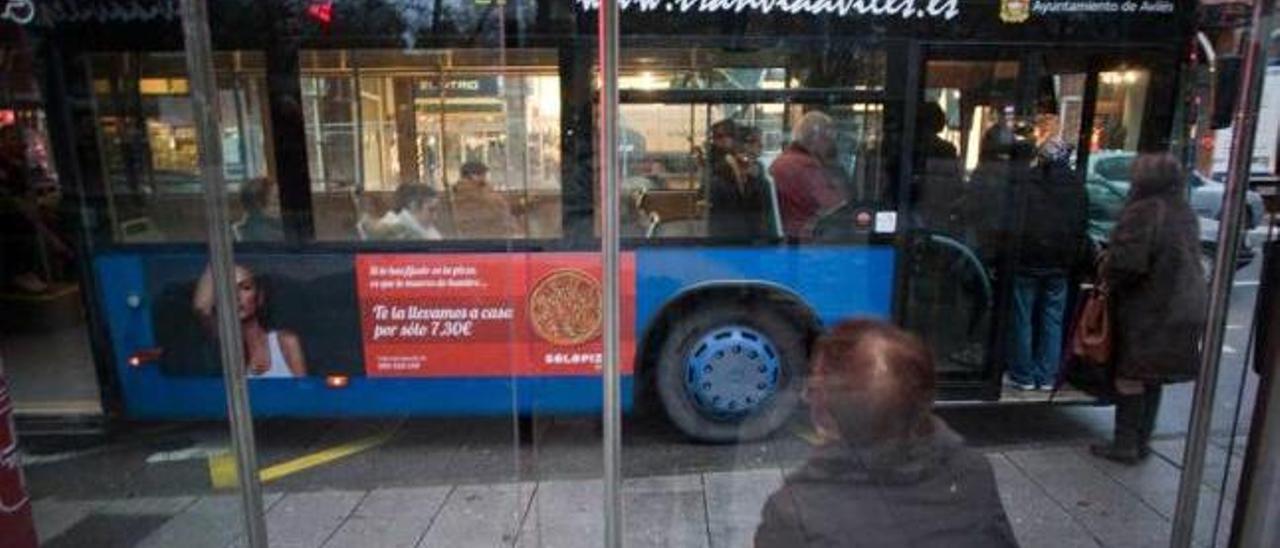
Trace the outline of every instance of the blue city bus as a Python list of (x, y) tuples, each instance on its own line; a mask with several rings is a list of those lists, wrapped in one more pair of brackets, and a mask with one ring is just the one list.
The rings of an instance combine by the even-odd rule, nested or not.
[[(1050, 132), (1071, 146), (1082, 185), (1092, 152), (1167, 150), (1189, 124), (1184, 109), (1195, 2), (1096, 3), (938, 0), (928, 2), (734, 3), (630, 3), (623, 9), (620, 89), (623, 244), (623, 406), (659, 405), (676, 428), (693, 439), (722, 442), (763, 436), (781, 426), (799, 406), (810, 344), (825, 326), (852, 317), (888, 318), (922, 335), (938, 358), (939, 399), (951, 401), (1049, 401), (1049, 393), (1011, 394), (1002, 384), (1011, 342), (1011, 273), (1018, 263), (1018, 205), (1008, 190), (977, 192), (984, 138), (994, 127)], [(242, 323), (262, 330), (247, 338), (252, 409), (256, 417), (352, 417), (595, 413), (602, 403), (597, 298), (599, 288), (594, 5), (589, 2), (466, 3), (254, 2), (215, 0), (209, 5), (219, 91), (222, 175), (230, 197)], [(54, 3), (27, 27), (28, 47), (45, 52), (35, 72), (39, 96), (27, 102), (64, 193), (78, 251), (74, 280), (85, 308), (103, 412), (110, 418), (152, 420), (216, 418), (227, 412), (215, 345), (199, 295), (206, 262), (204, 200), (179, 17), (170, 3)], [(729, 127), (763, 192), (749, 230), (720, 230), (709, 222), (718, 149), (714, 133)], [(838, 191), (839, 201), (814, 204), (809, 218), (795, 220), (796, 192), (774, 167), (802, 138), (793, 130), (813, 111), (824, 113), (831, 151), (818, 165)], [(409, 239), (383, 237), (408, 209), (429, 202), (438, 232)], [(502, 221), (476, 222), (475, 203), (503, 204)], [(396, 194), (401, 187), (426, 188), (413, 203)], [(484, 193), (466, 186), (483, 165)]]

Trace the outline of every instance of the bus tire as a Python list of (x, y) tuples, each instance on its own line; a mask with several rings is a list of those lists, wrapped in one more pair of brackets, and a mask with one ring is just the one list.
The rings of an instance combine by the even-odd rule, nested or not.
[[(784, 424), (799, 405), (807, 359), (804, 328), (772, 308), (731, 303), (720, 303), (691, 312), (675, 320), (661, 346), (654, 383), (667, 417), (684, 434), (697, 441), (723, 444), (766, 437)], [(736, 401), (746, 405), (755, 393), (757, 397), (749, 411), (719, 413), (711, 409), (713, 399), (722, 404), (724, 399), (711, 390), (728, 391), (729, 406)], [(726, 365), (718, 377), (697, 378), (701, 371), (709, 371), (720, 365)], [(727, 361), (710, 362), (718, 347), (729, 356)], [(738, 346), (746, 346), (735, 357)], [(733, 386), (729, 391), (721, 386)]]

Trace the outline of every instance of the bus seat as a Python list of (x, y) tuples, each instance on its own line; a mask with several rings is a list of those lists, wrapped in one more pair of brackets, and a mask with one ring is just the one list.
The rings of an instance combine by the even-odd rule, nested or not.
[(119, 222), (119, 232), (122, 242), (134, 243), (141, 242), (161, 242), (165, 241), (165, 236), (159, 229), (151, 218), (147, 216), (143, 216)]
[(649, 222), (645, 237), (650, 238), (661, 236), (699, 236), (705, 234), (705, 206), (700, 192), (693, 190), (651, 190), (642, 192), (638, 200), (638, 207), (644, 217)]

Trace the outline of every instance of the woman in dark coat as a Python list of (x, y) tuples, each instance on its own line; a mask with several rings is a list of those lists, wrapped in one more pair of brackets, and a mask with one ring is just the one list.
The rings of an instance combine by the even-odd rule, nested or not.
[(936, 387), (932, 356), (919, 338), (891, 325), (876, 320), (852, 320), (837, 325), (815, 345), (813, 369), (806, 392), (813, 422), (822, 441), (802, 468), (787, 477), (783, 486), (768, 498), (754, 540), (755, 548), (856, 547), (900, 546), (962, 548), (1002, 548), (1018, 546), (1000, 500), (992, 467), (984, 455), (966, 447), (961, 437), (930, 412)]
[(1116, 406), (1115, 435), (1112, 443), (1092, 446), (1094, 455), (1124, 463), (1136, 463), (1149, 453), (1149, 443), (1158, 413), (1162, 384), (1195, 380), (1199, 363), (1199, 343), (1204, 325), (1207, 294), (1201, 262), (1197, 218), (1186, 201), (1185, 175), (1176, 159), (1168, 154), (1142, 154), (1133, 163), (1130, 196), (1111, 235), (1102, 274), (1109, 286), (1113, 321), (1113, 368)]

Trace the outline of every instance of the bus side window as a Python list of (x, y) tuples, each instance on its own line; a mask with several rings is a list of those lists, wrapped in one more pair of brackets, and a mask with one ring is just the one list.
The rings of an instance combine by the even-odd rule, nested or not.
[[(112, 240), (121, 243), (204, 241), (206, 234), (203, 187), (197, 156), (196, 128), (182, 52), (94, 54), (88, 58), (99, 157), (84, 160), (101, 166), (106, 210)], [(270, 173), (264, 126), (266, 111), (264, 73), (247, 67), (262, 66), (260, 53), (237, 51), (216, 53), (214, 60), (219, 92), (223, 178), (228, 190), (228, 219), (239, 224), (249, 221), (247, 233), (256, 240), (281, 240), (284, 234), (278, 230), (254, 231), (258, 213), (280, 218), (275, 194), (240, 195), (241, 188), (250, 181), (269, 181)]]
[[(317, 240), (387, 239), (390, 232), (366, 230), (376, 223), (402, 221), (411, 225), (413, 239), (485, 240), (559, 238), (561, 229), (560, 138), (560, 83), (554, 50), (508, 50), (509, 59), (519, 59), (519, 65), (499, 66), (498, 56), (475, 56), (465, 65), (446, 65), (443, 57), (436, 59), (385, 49), (340, 52), (302, 51), (301, 77), (315, 232)], [(395, 202), (396, 191), (404, 185), (422, 185), (432, 190), (439, 202), (428, 226), (416, 226)], [(362, 207), (353, 208), (350, 195), (355, 188), (365, 197)]]

